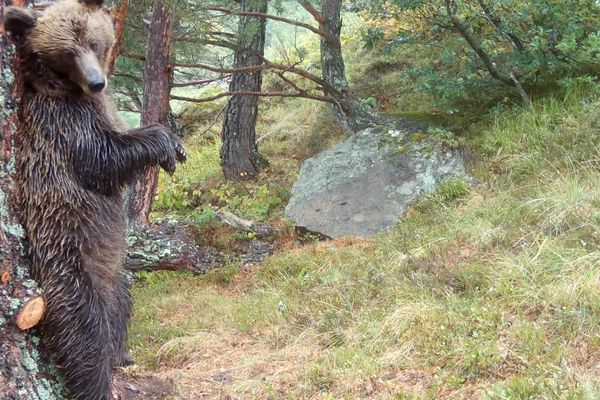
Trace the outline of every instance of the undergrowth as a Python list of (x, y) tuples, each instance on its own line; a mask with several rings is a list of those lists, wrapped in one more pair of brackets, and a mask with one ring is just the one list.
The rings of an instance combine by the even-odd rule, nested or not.
[[(268, 163), (256, 182), (234, 183), (223, 179), (220, 168), (219, 152), (220, 144), (218, 127), (208, 118), (190, 125), (193, 133), (186, 138), (186, 148), (188, 152), (188, 159), (185, 164), (181, 164), (173, 178), (161, 174), (157, 196), (154, 206), (158, 213), (174, 213), (185, 217), (191, 215), (203, 222), (213, 209), (225, 209), (244, 218), (248, 218), (261, 222), (282, 219), (282, 205), (287, 202), (291, 185), (295, 179), (301, 162), (343, 139), (343, 135), (331, 116), (330, 107), (321, 104), (304, 102), (298, 99), (293, 99), (282, 103), (271, 103), (267, 100), (263, 103), (257, 130), (260, 152), (267, 159)], [(208, 111), (197, 110), (187, 113), (191, 115), (201, 115), (205, 112), (214, 111), (214, 106), (195, 106), (200, 108), (208, 107)], [(297, 109), (297, 113), (289, 114), (289, 109)]]

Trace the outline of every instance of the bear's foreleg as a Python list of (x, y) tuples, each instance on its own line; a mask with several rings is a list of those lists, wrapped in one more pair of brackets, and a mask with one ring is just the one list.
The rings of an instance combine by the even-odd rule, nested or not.
[(185, 161), (186, 157), (185, 151), (175, 136), (165, 128), (159, 125), (152, 125), (131, 130), (126, 134), (110, 131), (92, 137), (78, 136), (73, 145), (73, 156), (74, 170), (80, 182), (84, 187), (101, 192), (114, 192), (133, 180), (138, 173), (152, 166), (159, 166), (169, 173), (174, 173), (177, 161)]
[(182, 162), (186, 160), (186, 153), (178, 139), (175, 135), (161, 125), (154, 124), (148, 126), (131, 130), (125, 135), (118, 137), (123, 141), (122, 146), (129, 150), (129, 158), (128, 162), (136, 172), (150, 166), (158, 165), (170, 174), (174, 173), (177, 161)]

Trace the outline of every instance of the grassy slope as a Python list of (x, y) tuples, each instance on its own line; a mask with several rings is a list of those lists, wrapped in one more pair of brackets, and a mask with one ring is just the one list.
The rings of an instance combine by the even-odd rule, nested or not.
[[(467, 142), (475, 157), (473, 168), (482, 184), (470, 189), (453, 181), (416, 206), (397, 228), (374, 241), (346, 240), (312, 244), (275, 255), (260, 266), (232, 267), (197, 277), (175, 274), (153, 274), (134, 289), (136, 307), (131, 336), (132, 353), (145, 369), (157, 369), (175, 380), (183, 398), (302, 399), (412, 398), (567, 399), (600, 399), (600, 130), (600, 89), (575, 90), (562, 99), (549, 99), (536, 103), (533, 112), (510, 111), (471, 129)], [(283, 138), (271, 147), (274, 151), (291, 138)]]

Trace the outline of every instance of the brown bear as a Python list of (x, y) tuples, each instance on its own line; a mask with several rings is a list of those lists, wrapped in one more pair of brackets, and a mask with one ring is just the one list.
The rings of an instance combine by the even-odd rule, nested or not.
[(162, 126), (154, 125), (122, 133), (105, 89), (108, 60), (115, 42), (112, 22), (101, 0), (63, 0), (48, 7), (44, 12), (12, 7), (6, 8), (4, 14), (5, 27), (14, 39), (21, 62), (25, 87), (21, 102), (22, 145), (18, 167), (23, 213), (22, 218), (29, 241), (28, 251), (34, 275), (44, 290), (47, 307), (41, 326), (43, 341), (62, 373), (70, 395), (77, 400), (112, 400), (112, 369), (124, 354), (131, 303), (128, 287), (122, 272), (126, 228), (121, 190), (138, 173), (151, 166), (159, 165), (169, 173), (174, 173), (176, 161), (185, 161), (185, 152), (173, 135)]

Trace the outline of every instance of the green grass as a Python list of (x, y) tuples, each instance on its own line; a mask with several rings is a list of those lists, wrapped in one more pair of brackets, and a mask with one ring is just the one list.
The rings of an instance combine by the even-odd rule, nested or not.
[[(199, 277), (167, 273), (149, 275), (134, 288), (135, 312), (130, 342), (135, 357), (145, 368), (191, 375), (200, 380), (222, 369), (232, 370), (236, 380), (214, 384), (221, 391), (241, 398), (340, 399), (418, 399), (451, 398), (512, 399), (600, 399), (600, 184), (599, 88), (576, 88), (561, 98), (548, 98), (535, 103), (533, 111), (509, 110), (473, 127), (466, 136), (479, 184), (473, 188), (453, 180), (415, 206), (396, 228), (373, 241), (345, 240), (310, 245), (277, 254), (250, 272), (231, 266)], [(284, 144), (294, 139), (291, 135), (270, 144), (273, 154), (284, 151)], [(182, 394), (195, 386), (181, 383)], [(213, 366), (214, 356), (223, 362)]]

